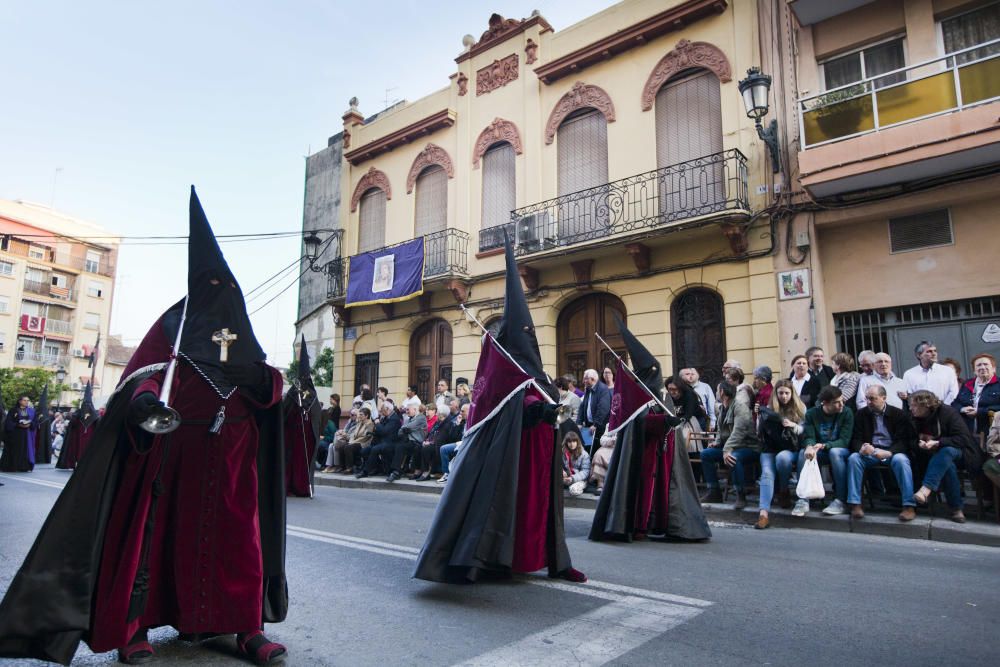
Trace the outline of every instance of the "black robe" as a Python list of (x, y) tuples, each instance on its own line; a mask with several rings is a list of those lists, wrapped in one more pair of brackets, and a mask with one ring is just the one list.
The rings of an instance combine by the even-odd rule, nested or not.
[[(81, 640), (88, 640), (93, 605), (107, 525), (126, 459), (133, 447), (128, 438), (126, 418), (134, 390), (163, 366), (142, 368), (115, 392), (87, 450), (56, 502), (26, 558), (0, 603), (0, 657), (35, 658), (69, 665)], [(275, 622), (285, 619), (288, 602), (284, 568), (285, 546), (285, 501), (281, 417), (278, 404), (256, 416), (260, 442), (271, 446), (258, 446), (258, 499), (261, 542), (265, 578), (264, 587), (263, 622)]]

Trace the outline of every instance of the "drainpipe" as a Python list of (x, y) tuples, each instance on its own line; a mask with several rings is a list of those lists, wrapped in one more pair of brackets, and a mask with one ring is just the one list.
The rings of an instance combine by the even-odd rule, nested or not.
[(809, 315), (810, 327), (811, 345), (815, 346), (818, 345), (817, 340), (817, 326), (815, 305), (812, 297), (810, 298)]

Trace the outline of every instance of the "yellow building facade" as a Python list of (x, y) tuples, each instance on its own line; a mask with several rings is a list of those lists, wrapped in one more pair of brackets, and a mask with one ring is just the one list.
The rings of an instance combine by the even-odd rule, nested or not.
[[(493, 16), (480, 38), (467, 37), (445, 88), (365, 120), (355, 100), (344, 117), (344, 147), (340, 186), (343, 259), (332, 261), (329, 299), (338, 320), (333, 391), (352, 397), (362, 382), (385, 386), (398, 397), (410, 383), (428, 400), (438, 378), (474, 380), (482, 331), (460, 310), (460, 304), (488, 327), (503, 313), (503, 230), (511, 236), (545, 365), (552, 376), (613, 365), (593, 333), (620, 347), (612, 316), (619, 315), (665, 366), (665, 372), (694, 365), (708, 381), (717, 380), (723, 360), (734, 357), (746, 368), (779, 362), (772, 218), (758, 213), (768, 205), (771, 164), (745, 111), (736, 84), (743, 71), (759, 62), (756, 2), (629, 0), (557, 32), (538, 13), (521, 20)], [(345, 307), (348, 257), (424, 236), (424, 295), (408, 301), (380, 306)]]

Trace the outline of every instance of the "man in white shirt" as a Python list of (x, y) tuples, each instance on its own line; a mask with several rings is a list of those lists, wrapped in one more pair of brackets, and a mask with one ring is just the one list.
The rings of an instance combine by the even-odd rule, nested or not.
[(421, 401), (417, 393), (418, 386), (414, 385), (409, 385), (406, 391), (406, 398), (402, 403), (403, 410), (406, 411), (412, 406), (417, 408), (421, 405)]
[(946, 405), (950, 405), (957, 398), (959, 389), (956, 375), (953, 369), (949, 366), (937, 363), (938, 357), (938, 352), (934, 343), (929, 341), (921, 341), (914, 349), (918, 364), (904, 373), (903, 379), (906, 385), (906, 390), (909, 394), (919, 390), (927, 390), (934, 394)]
[(908, 394), (906, 384), (904, 380), (894, 375), (892, 371), (892, 360), (890, 355), (881, 352), (875, 355), (874, 372), (870, 375), (862, 375), (858, 385), (856, 404), (859, 409), (866, 407), (867, 403), (866, 394), (867, 388), (874, 385), (882, 385), (886, 391), (886, 403), (902, 410), (903, 401)]
[(716, 421), (715, 408), (715, 395), (711, 387), (707, 384), (700, 381), (700, 377), (696, 368), (687, 368), (680, 371), (681, 378), (689, 384), (701, 401), (702, 405), (708, 416), (707, 430), (714, 430)]
[(449, 390), (449, 385), (448, 381), (442, 378), (437, 382), (437, 392), (435, 396), (435, 404), (437, 408), (437, 412), (439, 416), (445, 416), (449, 414), (449, 400), (455, 397)]

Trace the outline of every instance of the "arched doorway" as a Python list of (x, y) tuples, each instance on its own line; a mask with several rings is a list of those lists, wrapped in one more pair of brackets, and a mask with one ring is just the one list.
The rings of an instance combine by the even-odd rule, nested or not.
[(627, 323), (626, 310), (621, 300), (611, 294), (591, 294), (575, 300), (562, 309), (557, 322), (559, 374), (573, 374), (581, 383), (583, 372), (590, 367), (600, 371), (606, 366), (615, 369), (614, 356), (593, 336), (596, 331), (621, 355), (625, 356), (624, 343), (614, 320), (614, 314)]
[(674, 366), (677, 370), (692, 367), (697, 369), (703, 381), (714, 387), (722, 380), (721, 368), (725, 360), (726, 349), (724, 315), (722, 298), (714, 291), (704, 288), (692, 288), (683, 292), (674, 299), (671, 309)]
[(418, 396), (426, 403), (434, 398), (436, 382), (441, 378), (448, 380), (450, 386), (452, 375), (452, 327), (442, 319), (433, 319), (421, 325), (413, 334), (410, 341), (410, 367), (408, 384), (418, 386)]

